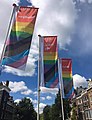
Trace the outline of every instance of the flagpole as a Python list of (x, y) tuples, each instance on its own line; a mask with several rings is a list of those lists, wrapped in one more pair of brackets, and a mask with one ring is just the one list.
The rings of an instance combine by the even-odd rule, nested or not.
[(62, 119), (64, 120), (64, 109), (63, 96), (63, 88), (62, 75), (62, 70), (60, 62), (60, 59), (58, 57), (58, 67), (59, 71), (58, 69), (59, 73), (59, 81), (60, 89), (61, 101), (62, 113)]
[[(12, 21), (15, 11), (16, 7), (16, 4), (13, 4), (14, 7), (12, 12), (9, 24), (8, 29), (7, 31), (5, 40), (3, 48), (1, 55), (0, 62), (0, 73), (2, 70), (2, 62), (5, 50), (6, 44), (5, 44), (8, 38), (8, 36), (9, 34)], [(4, 120), (4, 118), (5, 114), (3, 114), (2, 120)], [(7, 103), (7, 100), (6, 101)]]
[(41, 62), (40, 64), (41, 58), (41, 45), (40, 47), (41, 39), (40, 41), (41, 35), (38, 35), (39, 39), (39, 51), (38, 64), (38, 109), (37, 116), (37, 120), (40, 120), (39, 105), (40, 105), (40, 87), (41, 75)]
[(12, 22), (13, 17), (15, 12), (16, 6), (16, 4), (13, 4), (14, 8), (13, 7), (13, 12), (12, 12), (10, 20), (9, 25), (6, 36), (3, 48), (0, 61), (2, 67), (2, 62), (5, 50), (6, 44), (5, 44), (8, 38), (8, 37), (10, 30), (10, 29)]

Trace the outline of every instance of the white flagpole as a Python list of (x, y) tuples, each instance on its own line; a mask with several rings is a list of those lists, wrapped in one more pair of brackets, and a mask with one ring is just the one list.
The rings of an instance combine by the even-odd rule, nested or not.
[(61, 101), (62, 113), (62, 119), (64, 120), (64, 110), (63, 97), (63, 87), (62, 74), (62, 68), (60, 63), (60, 59), (58, 57), (58, 67), (59, 77), (59, 81), (60, 89)]
[(6, 45), (6, 41), (7, 41), (9, 35), (12, 22), (12, 18), (13, 19), (16, 8), (17, 7), (19, 7), (15, 5), (17, 4), (13, 4), (14, 7), (13, 10), (10, 20), (8, 29), (5, 40), (2, 52), (0, 62), (2, 67), (2, 62), (5, 50)]
[(40, 87), (41, 75), (41, 45), (40, 47), (41, 43), (41, 35), (37, 35), (39, 36), (39, 51), (38, 64), (38, 109), (37, 116), (37, 120), (40, 120), (39, 105), (40, 103)]

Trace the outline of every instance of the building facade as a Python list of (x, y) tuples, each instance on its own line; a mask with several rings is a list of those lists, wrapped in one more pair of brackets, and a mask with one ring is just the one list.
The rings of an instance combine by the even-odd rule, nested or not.
[(10, 92), (10, 90), (7, 83), (4, 85), (1, 83), (0, 84), (0, 120), (14, 120), (15, 104), (14, 106), (13, 96), (12, 98), (9, 94)]
[(74, 103), (75, 101), (76, 106), (77, 120), (92, 120), (92, 87), (89, 88), (81, 92), (80, 94), (76, 95), (75, 99), (74, 97)]
[(89, 101), (89, 109), (88, 112), (89, 110), (88, 114), (86, 114), (88, 118), (88, 119), (92, 120), (92, 87), (88, 88), (87, 90)]

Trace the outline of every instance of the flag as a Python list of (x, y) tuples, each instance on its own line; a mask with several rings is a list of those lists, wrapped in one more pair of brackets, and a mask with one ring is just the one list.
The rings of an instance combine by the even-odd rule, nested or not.
[(33, 34), (35, 22), (36, 20), (38, 9), (39, 8), (29, 7), (20, 7), (19, 10), (15, 11), (13, 22), (9, 37), (8, 38), (5, 43), (5, 47), (4, 54), (2, 62), (2, 65), (5, 65), (20, 69), (25, 69), (26, 64), (30, 48)]
[(64, 94), (64, 98), (72, 98), (74, 94), (73, 80), (72, 73), (72, 60), (70, 59), (65, 58), (61, 60), (63, 61), (61, 62), (62, 66), (62, 74), (63, 84)]
[(43, 41), (43, 72), (42, 70), (43, 73), (44, 87), (51, 88), (55, 88), (58, 84), (58, 59), (57, 44), (57, 36), (44, 36), (43, 39), (42, 43)]

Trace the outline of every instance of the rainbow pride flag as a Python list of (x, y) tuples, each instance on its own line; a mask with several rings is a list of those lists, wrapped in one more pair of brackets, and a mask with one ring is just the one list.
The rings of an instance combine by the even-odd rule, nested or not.
[(44, 74), (44, 79), (43, 77), (44, 81), (44, 86), (50, 88), (55, 88), (58, 84), (58, 59), (57, 44), (57, 36), (44, 36), (43, 39), (43, 64), (44, 70), (43, 68)]
[(72, 98), (74, 94), (73, 80), (72, 73), (72, 60), (71, 59), (63, 58), (65, 59), (60, 59), (62, 60), (61, 65), (62, 63), (62, 74), (63, 84), (64, 94), (64, 98)]
[(5, 65), (20, 69), (25, 69), (26, 64), (30, 48), (33, 34), (35, 22), (36, 20), (38, 9), (39, 8), (29, 7), (20, 7), (18, 11), (14, 12), (17, 14), (14, 14), (14, 18), (12, 27), (8, 40), (6, 40), (5, 46), (5, 50), (2, 62), (2, 65)]

